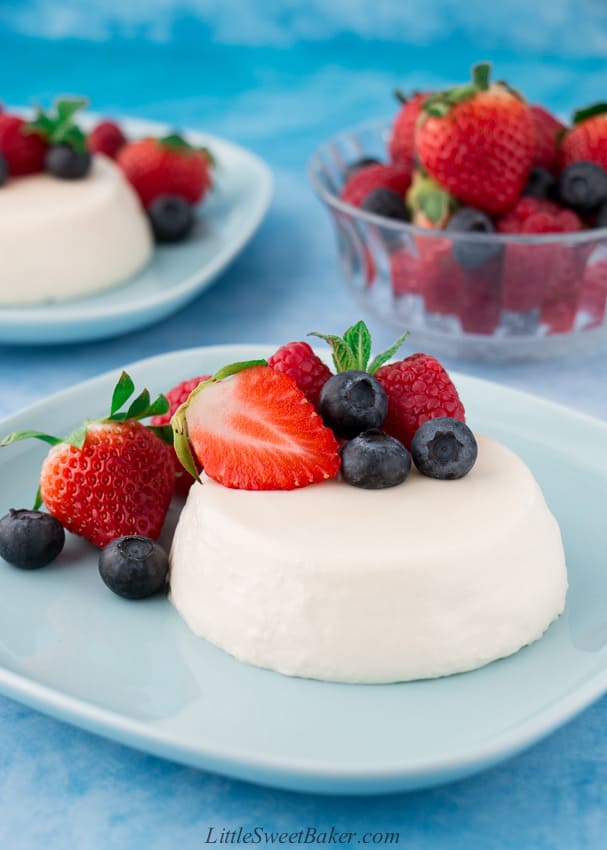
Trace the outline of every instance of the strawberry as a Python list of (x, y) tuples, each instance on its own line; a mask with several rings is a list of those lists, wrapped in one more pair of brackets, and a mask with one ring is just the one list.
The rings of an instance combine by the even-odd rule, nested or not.
[(563, 167), (580, 160), (594, 162), (607, 170), (607, 103), (598, 103), (573, 113), (573, 127), (565, 133), (561, 141), (561, 163)]
[(350, 176), (340, 194), (341, 200), (354, 206), (360, 206), (370, 192), (378, 188), (384, 188), (391, 189), (404, 196), (408, 189), (411, 181), (411, 169), (404, 168), (400, 165), (392, 165), (372, 164), (359, 169)]
[(402, 166), (412, 174), (415, 162), (415, 130), (417, 121), (421, 113), (423, 103), (430, 93), (414, 93), (411, 98), (407, 99), (397, 91), (397, 97), (402, 105), (394, 121), (389, 146), (389, 154), (392, 162)]
[(191, 204), (197, 204), (204, 196), (211, 186), (211, 174), (212, 158), (207, 150), (191, 147), (180, 135), (174, 134), (161, 139), (147, 138), (125, 144), (118, 153), (117, 161), (146, 208), (158, 197), (164, 195), (176, 195), (182, 197)]
[[(204, 375), (185, 380), (169, 390), (166, 394), (169, 405), (168, 412), (151, 418), (151, 425), (155, 427), (162, 427), (170, 424), (172, 417), (180, 406), (185, 403), (194, 389), (201, 383), (209, 379), (211, 375)], [(173, 459), (175, 470), (175, 493), (182, 496), (186, 496), (194, 479), (184, 468), (173, 449)]]
[(331, 430), (326, 427), (293, 378), (266, 365), (264, 361), (253, 361), (246, 364), (234, 364), (217, 373), (210, 381), (202, 383), (173, 417), (176, 451), (189, 472), (196, 473), (192, 452), (209, 477), (230, 488), (250, 490), (289, 490), (326, 480), (336, 475), (340, 465), (337, 442)]
[(34, 431), (18, 432), (9, 435), (0, 442), (1, 447), (32, 436), (52, 445), (42, 466), (37, 508), (43, 501), (49, 511), (68, 530), (85, 538), (98, 547), (103, 547), (117, 537), (134, 534), (156, 538), (160, 533), (173, 492), (174, 470), (171, 448), (157, 434), (168, 437), (166, 431), (155, 431), (141, 424), (140, 419), (165, 412), (169, 403), (162, 395), (152, 404), (146, 389), (132, 402), (125, 413), (119, 410), (134, 393), (134, 385), (127, 373), (123, 373), (114, 391), (110, 414), (101, 420), (88, 420), (69, 437), (64, 439)]
[(37, 132), (29, 132), (27, 123), (23, 118), (3, 112), (0, 116), (0, 152), (7, 163), (9, 175), (13, 177), (22, 176), (39, 172), (43, 170), (46, 151), (48, 146), (46, 140)]
[(127, 143), (127, 139), (122, 130), (114, 121), (109, 120), (105, 120), (98, 123), (89, 134), (87, 140), (87, 144), (88, 150), (94, 153), (100, 153), (114, 159), (123, 146)]
[(388, 414), (382, 429), (402, 442), (408, 449), (416, 431), (425, 421), (439, 417), (451, 417), (465, 422), (465, 412), (456, 389), (443, 366), (433, 356), (422, 353), (416, 353), (400, 361), (383, 366), (376, 371), (375, 377), (382, 385), (388, 396), (389, 403)]
[(320, 390), (332, 373), (328, 367), (314, 352), (307, 342), (300, 341), (288, 343), (277, 350), (268, 360), (268, 365), (277, 371), (290, 375), (309, 401), (316, 407)]
[(503, 84), (489, 84), (489, 64), (480, 64), (473, 69), (473, 79), (470, 84), (432, 95), (424, 101), (416, 132), (416, 147), (419, 160), (430, 175), (446, 190), (462, 203), (482, 210), (490, 214), (498, 214), (512, 207), (524, 188), (533, 159), (535, 147), (535, 132), (532, 114), (526, 103)]
[(558, 170), (559, 158), (559, 140), (566, 127), (541, 105), (530, 105), (535, 131), (535, 145), (533, 165), (544, 168), (553, 174)]

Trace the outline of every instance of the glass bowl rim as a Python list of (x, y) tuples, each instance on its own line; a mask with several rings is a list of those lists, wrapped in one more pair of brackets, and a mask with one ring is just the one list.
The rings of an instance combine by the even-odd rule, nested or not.
[(534, 245), (546, 245), (561, 244), (573, 246), (607, 240), (607, 227), (591, 228), (587, 230), (548, 234), (533, 234), (469, 233), (426, 228), (365, 211), (342, 200), (324, 185), (319, 175), (323, 151), (329, 151), (330, 145), (346, 139), (351, 140), (354, 134), (375, 129), (383, 139), (390, 133), (390, 124), (379, 120), (375, 120), (358, 124), (340, 131), (327, 138), (315, 148), (307, 163), (307, 176), (316, 194), (331, 208), (355, 220), (398, 233), (430, 239), (439, 239), (462, 243), (483, 244), (493, 243), (505, 246), (509, 244)]

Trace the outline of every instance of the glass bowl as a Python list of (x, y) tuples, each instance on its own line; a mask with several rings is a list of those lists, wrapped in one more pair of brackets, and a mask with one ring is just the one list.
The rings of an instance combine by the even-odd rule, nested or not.
[(472, 234), (435, 231), (367, 213), (340, 200), (346, 166), (364, 156), (386, 161), (390, 129), (376, 122), (339, 133), (318, 147), (309, 163), (309, 180), (330, 213), (335, 226), (340, 267), (347, 286), (364, 311), (397, 330), (410, 329), (416, 343), (440, 354), (468, 359), (501, 360), (540, 358), (592, 347), (607, 338), (607, 227), (575, 233), (528, 236), (496, 234)]

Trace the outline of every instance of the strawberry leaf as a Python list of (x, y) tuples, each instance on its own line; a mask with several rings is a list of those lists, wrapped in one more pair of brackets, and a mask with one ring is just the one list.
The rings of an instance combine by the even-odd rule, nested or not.
[(88, 424), (85, 422), (80, 426), (68, 437), (63, 441), (78, 449), (82, 448), (86, 439)]
[(147, 416), (153, 416), (162, 415), (166, 413), (170, 410), (170, 404), (167, 397), (162, 394), (160, 394), (150, 406), (147, 412)]
[(597, 115), (607, 113), (607, 103), (603, 102), (599, 102), (578, 110), (574, 112), (572, 122), (576, 125), (583, 122), (588, 119)]
[(333, 352), (333, 360), (336, 371), (341, 372), (356, 368), (354, 356), (350, 347), (342, 338), (336, 335), (327, 335), (316, 332), (312, 332), (307, 335), (312, 336), (325, 340), (331, 345)]
[(389, 348), (374, 358), (369, 366), (367, 371), (372, 375), (389, 360), (390, 360), (401, 346), (409, 335), (409, 331), (405, 331)]
[(361, 371), (365, 371), (368, 363), (371, 352), (371, 335), (364, 321), (360, 321), (344, 332), (343, 340), (349, 347), (355, 362), (355, 368)]
[(174, 434), (173, 429), (171, 425), (166, 425), (162, 426), (148, 426), (148, 430), (152, 431), (161, 441), (170, 446), (174, 446)]
[(150, 404), (150, 393), (145, 387), (140, 394), (132, 402), (126, 413), (126, 419), (141, 419), (145, 413), (146, 414)]
[(13, 432), (0, 440), (0, 447), (3, 447), (19, 441), (31, 438), (35, 438), (54, 446), (65, 441), (61, 439), (38, 431), (29, 430), (31, 431)]
[(259, 360), (241, 361), (230, 364), (217, 371), (211, 378), (203, 382), (198, 386), (204, 386), (209, 383), (222, 380), (248, 368), (256, 366), (267, 366), (267, 362), (264, 358)]
[(37, 490), (32, 510), (37, 511), (42, 505), (43, 501), (42, 499), (40, 485)]
[(123, 371), (114, 389), (112, 399), (110, 413), (110, 417), (113, 418), (115, 414), (132, 395), (135, 389), (135, 386), (130, 376), (124, 371)]

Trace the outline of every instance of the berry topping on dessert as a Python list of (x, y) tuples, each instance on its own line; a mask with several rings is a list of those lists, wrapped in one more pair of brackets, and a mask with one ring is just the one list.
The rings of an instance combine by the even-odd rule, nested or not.
[(130, 599), (142, 599), (157, 593), (166, 587), (169, 567), (168, 556), (164, 549), (147, 536), (131, 535), (114, 539), (105, 546), (99, 555), (99, 574), (108, 588), (118, 595)]
[(47, 172), (60, 179), (75, 180), (81, 179), (87, 175), (91, 167), (92, 157), (87, 148), (85, 134), (75, 122), (74, 115), (88, 103), (83, 99), (61, 99), (56, 102), (53, 113), (46, 113), (39, 108), (35, 119), (27, 125), (27, 130), (39, 133), (46, 141), (49, 146), (45, 153), (44, 164)]
[(347, 443), (341, 450), (341, 474), (344, 481), (351, 485), (366, 489), (383, 489), (396, 486), (404, 482), (411, 468), (411, 456), (402, 443), (380, 430), (372, 429), (359, 434)]
[(88, 135), (87, 140), (87, 146), (90, 152), (103, 154), (114, 160), (121, 148), (127, 143), (127, 139), (121, 127), (115, 122), (111, 120), (104, 120), (97, 124)]
[(411, 454), (416, 467), (425, 476), (441, 480), (452, 480), (461, 478), (469, 472), (475, 464), (478, 453), (477, 442), (470, 428), (458, 419), (447, 417), (428, 420), (417, 429), (411, 444)]
[(48, 173), (61, 179), (76, 180), (83, 178), (89, 172), (92, 160), (90, 152), (86, 150), (78, 150), (66, 143), (52, 144), (48, 149), (45, 156), (45, 168)]
[(385, 420), (388, 408), (388, 401), (386, 393), (381, 384), (372, 376), (366, 372), (355, 370), (348, 370), (330, 377), (323, 386), (319, 397), (318, 410), (326, 425), (331, 428), (338, 437), (352, 438), (364, 431), (381, 427)]
[(32, 130), (24, 118), (7, 113), (0, 113), (0, 151), (6, 163), (9, 175), (13, 177), (19, 177), (39, 172), (44, 169), (44, 163), (47, 146), (47, 140), (39, 133)]
[(406, 447), (410, 447), (413, 438), (418, 428), (428, 420), (441, 417), (452, 417), (465, 422), (465, 411), (457, 390), (443, 366), (433, 356), (422, 353), (415, 353), (400, 361), (383, 366), (376, 372), (376, 377), (386, 391), (389, 403), (387, 417), (383, 427), (385, 431), (401, 441)]
[(192, 205), (200, 202), (211, 186), (211, 174), (212, 158), (207, 148), (194, 148), (181, 136), (175, 133), (160, 139), (148, 138), (130, 142), (123, 146), (117, 155), (117, 161), (146, 208), (157, 198), (164, 195), (177, 195)]
[(45, 566), (56, 558), (62, 551), (65, 541), (65, 532), (60, 522), (49, 514), (37, 510), (11, 509), (8, 514), (0, 519), (0, 556), (9, 563), (22, 569), (35, 569)]
[(6, 181), (8, 177), (8, 166), (5, 157), (0, 153), (0, 186), (2, 186)]
[(306, 341), (295, 341), (280, 347), (268, 360), (268, 365), (277, 371), (290, 375), (295, 381), (298, 387), (312, 404), (317, 408), (319, 395), (323, 386), (332, 374), (331, 370), (315, 353)]
[(170, 243), (183, 240), (191, 231), (194, 225), (195, 217), (193, 207), (182, 196), (165, 194), (156, 197), (150, 204), (147, 210), (155, 239), (158, 243)]
[(209, 477), (228, 487), (249, 490), (289, 490), (329, 479), (338, 473), (340, 462), (336, 438), (289, 375), (276, 371), (262, 361), (249, 364), (233, 364), (201, 384), (173, 417), (176, 452), (190, 473), (197, 476), (193, 455)]
[(42, 465), (36, 508), (43, 502), (49, 512), (68, 530), (85, 538), (96, 546), (103, 547), (116, 537), (128, 534), (138, 534), (156, 538), (160, 533), (174, 489), (174, 473), (170, 429), (154, 429), (143, 425), (140, 420), (168, 411), (168, 401), (161, 395), (153, 403), (146, 388), (131, 401), (126, 410), (122, 410), (136, 390), (130, 377), (124, 372), (115, 387), (109, 415), (99, 420), (87, 420), (68, 437), (64, 439), (36, 431), (14, 432), (0, 441), (0, 447), (29, 438), (36, 438), (50, 444), (51, 448)]

